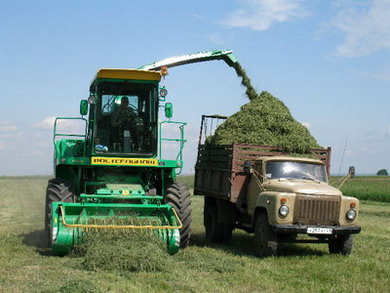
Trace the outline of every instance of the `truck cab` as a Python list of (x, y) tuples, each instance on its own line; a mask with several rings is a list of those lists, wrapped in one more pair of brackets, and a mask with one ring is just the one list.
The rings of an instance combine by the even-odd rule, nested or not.
[[(359, 202), (356, 198), (343, 196), (341, 191), (329, 185), (325, 165), (319, 160), (284, 156), (282, 157), (261, 157), (255, 160), (254, 165), (250, 172), (251, 179), (248, 185), (247, 198), (247, 213), (252, 220), (251, 226), (257, 234), (257, 238), (264, 240), (264, 232), (260, 233), (257, 229), (263, 229), (266, 225), (269, 229), (269, 237), (281, 240), (296, 240), (297, 234), (305, 234), (309, 236), (304, 242), (327, 242), (331, 252), (339, 252), (347, 255), (351, 252), (352, 244), (351, 234), (360, 233), (360, 228), (357, 224)], [(266, 223), (261, 223), (259, 219), (266, 221)], [(267, 243), (263, 250), (269, 248)]]
[[(283, 157), (261, 157), (255, 160), (254, 165), (251, 171), (251, 180), (248, 186), (247, 201), (249, 215), (254, 215), (257, 209), (262, 208), (266, 210), (269, 215), (274, 215), (269, 218), (270, 224), (312, 224), (335, 225), (341, 223), (347, 225), (352, 225), (356, 219), (347, 221), (345, 214), (338, 212), (336, 213), (333, 208), (339, 209), (342, 205), (342, 195), (341, 191), (329, 185), (325, 165), (319, 160), (285, 156)], [(305, 207), (295, 210), (301, 204), (310, 199), (315, 200), (318, 207), (308, 221), (303, 214)], [(348, 199), (355, 202), (357, 207), (359, 201), (355, 199)], [(281, 205), (285, 206), (280, 210)], [(356, 212), (358, 208), (353, 208)]]

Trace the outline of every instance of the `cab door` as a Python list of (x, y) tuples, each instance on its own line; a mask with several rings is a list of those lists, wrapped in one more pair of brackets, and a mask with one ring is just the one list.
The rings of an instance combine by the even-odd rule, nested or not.
[(248, 214), (249, 216), (253, 216), (256, 206), (257, 199), (260, 194), (263, 190), (262, 186), (261, 185), (263, 182), (263, 161), (261, 160), (256, 160), (252, 170), (251, 179), (248, 186), (247, 200), (248, 210)]

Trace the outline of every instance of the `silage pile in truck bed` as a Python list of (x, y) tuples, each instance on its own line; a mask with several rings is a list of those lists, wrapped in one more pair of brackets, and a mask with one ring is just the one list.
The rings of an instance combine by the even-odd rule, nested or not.
[(311, 148), (316, 148), (320, 147), (313, 136), (312, 137), (307, 128), (293, 118), (289, 110), (282, 101), (272, 95), (268, 92), (264, 91), (259, 94), (252, 86), (250, 80), (238, 62), (235, 67), (238, 76), (242, 77), (242, 83), (246, 88), (246, 94), (250, 101), (249, 103), (245, 104), (241, 107), (240, 111), (227, 118), (216, 130), (213, 136), (208, 138), (207, 142), (211, 144), (222, 145), (236, 143), (241, 143), (282, 147), (284, 151), (290, 153), (305, 153)]

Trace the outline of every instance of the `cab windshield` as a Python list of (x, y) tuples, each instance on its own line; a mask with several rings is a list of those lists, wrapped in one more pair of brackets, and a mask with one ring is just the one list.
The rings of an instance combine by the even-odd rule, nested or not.
[(297, 179), (318, 181), (325, 182), (327, 181), (325, 166), (321, 164), (311, 163), (305, 162), (283, 161), (271, 161), (266, 163), (266, 177), (269, 179)]
[(98, 103), (96, 109), (96, 124), (94, 146), (96, 153), (128, 153), (153, 156), (156, 152), (157, 142), (157, 88), (155, 84), (127, 82), (128, 83), (110, 82), (101, 82), (98, 87), (97, 99)]

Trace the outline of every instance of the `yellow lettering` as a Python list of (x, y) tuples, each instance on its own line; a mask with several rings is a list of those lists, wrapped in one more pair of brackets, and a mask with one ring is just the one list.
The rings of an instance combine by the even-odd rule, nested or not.
[(156, 159), (148, 159), (128, 158), (113, 158), (97, 157), (93, 157), (91, 160), (91, 164), (102, 165), (114, 165), (135, 166), (146, 166), (144, 165), (151, 166), (157, 166), (158, 164), (158, 160)]

